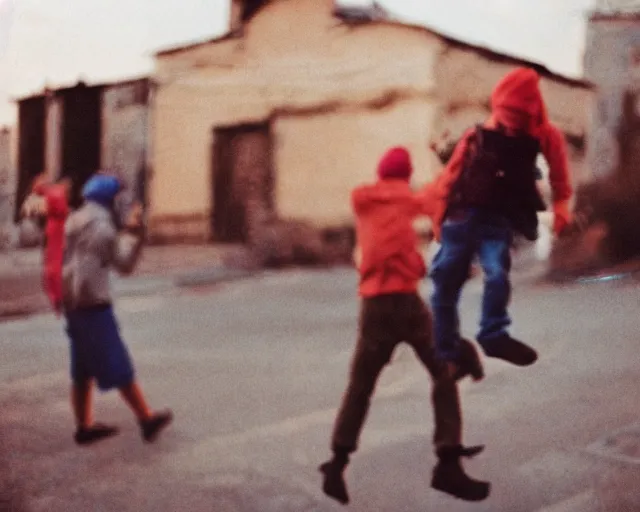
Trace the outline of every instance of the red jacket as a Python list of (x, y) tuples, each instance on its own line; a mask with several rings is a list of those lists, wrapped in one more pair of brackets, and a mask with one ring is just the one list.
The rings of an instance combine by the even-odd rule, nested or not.
[(394, 293), (409, 293), (417, 291), (419, 281), (426, 275), (426, 267), (418, 246), (418, 237), (413, 226), (413, 222), (417, 216), (428, 214), (428, 203), (423, 202), (410, 188), (408, 181), (401, 179), (382, 179), (371, 185), (360, 186), (352, 192), (352, 204), (356, 217), (357, 242), (361, 252), (359, 296), (366, 297)]
[(44, 193), (46, 202), (46, 216), (44, 258), (43, 283), (45, 292), (55, 310), (59, 312), (62, 302), (62, 269), (64, 249), (64, 236), (65, 222), (69, 212), (65, 186), (59, 185), (52, 185), (47, 187)]
[[(545, 106), (539, 87), (539, 77), (534, 70), (526, 68), (518, 68), (505, 76), (496, 86), (491, 96), (492, 116), (484, 123), (488, 128), (495, 128), (500, 123), (509, 130), (524, 131), (540, 140), (541, 150), (549, 166), (549, 179), (553, 195), (554, 209), (565, 207), (573, 192), (571, 184), (564, 138), (561, 132), (548, 120)], [(441, 174), (421, 191), (423, 198), (434, 204), (433, 228), (436, 239), (440, 238), (440, 227), (445, 213), (450, 192), (461, 171), (469, 140), (474, 130), (470, 128), (457, 145), (450, 160)]]

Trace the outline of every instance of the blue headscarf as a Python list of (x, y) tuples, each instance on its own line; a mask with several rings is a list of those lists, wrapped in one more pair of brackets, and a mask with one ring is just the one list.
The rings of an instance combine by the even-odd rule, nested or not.
[(85, 200), (95, 202), (101, 205), (109, 208), (113, 206), (116, 195), (122, 190), (122, 183), (116, 177), (107, 175), (97, 174), (89, 179), (84, 186), (82, 191), (82, 195)]

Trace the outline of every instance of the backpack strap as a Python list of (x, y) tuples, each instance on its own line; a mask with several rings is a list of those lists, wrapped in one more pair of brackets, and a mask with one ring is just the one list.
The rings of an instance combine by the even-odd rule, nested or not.
[(483, 140), (482, 133), (482, 124), (477, 124), (474, 131), (472, 136), (470, 137), (468, 146), (465, 152), (461, 174), (464, 173), (472, 159), (475, 157), (479, 149), (482, 145)]
[(482, 143), (482, 124), (477, 124), (473, 133), (469, 136), (467, 146), (463, 158), (461, 172), (452, 185), (447, 202), (447, 208), (445, 214), (445, 219), (451, 209), (457, 207), (460, 200), (462, 182), (471, 162), (476, 155), (478, 150)]

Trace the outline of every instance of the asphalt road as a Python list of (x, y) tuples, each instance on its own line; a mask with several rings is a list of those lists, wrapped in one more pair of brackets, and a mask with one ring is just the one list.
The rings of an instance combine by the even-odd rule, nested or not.
[[(61, 323), (49, 314), (0, 324), (0, 497), (0, 510), (63, 512), (176, 512), (323, 512), (343, 509), (322, 495), (316, 466), (327, 457), (331, 426), (344, 385), (356, 331), (356, 276), (351, 269), (275, 273), (216, 287), (190, 288), (121, 299), (116, 307), (143, 387), (153, 407), (171, 406), (177, 420), (154, 445), (143, 445), (135, 420), (115, 392), (96, 396), (96, 419), (120, 424), (121, 435), (90, 448), (79, 448), (72, 443), (73, 425), (68, 398), (68, 350)], [(640, 441), (639, 414), (640, 358), (638, 354), (640, 288), (625, 280), (561, 288), (522, 282), (516, 286), (513, 305), (514, 334), (532, 343), (542, 356), (534, 367), (523, 369), (488, 360), (486, 381), (462, 384), (466, 443), (486, 443), (486, 452), (466, 465), (470, 474), (493, 482), (491, 498), (477, 505), (457, 501), (429, 488), (430, 473), (435, 461), (430, 444), (432, 425), (428, 378), (409, 350), (400, 349), (380, 380), (360, 448), (347, 472), (353, 511), (637, 512), (640, 508)], [(471, 282), (463, 299), (463, 329), (472, 336), (479, 311), (480, 281)]]

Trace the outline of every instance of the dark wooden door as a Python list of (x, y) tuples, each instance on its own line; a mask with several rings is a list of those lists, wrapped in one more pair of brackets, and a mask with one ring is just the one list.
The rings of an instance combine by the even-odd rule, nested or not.
[(81, 203), (80, 191), (87, 179), (100, 168), (102, 124), (101, 105), (102, 89), (98, 87), (88, 87), (81, 84), (73, 88), (65, 90), (60, 93), (63, 97), (62, 142), (62, 175), (71, 178), (72, 182), (71, 204), (76, 207)]
[(30, 190), (34, 178), (45, 170), (45, 134), (46, 100), (43, 96), (23, 100), (19, 105), (18, 112), (18, 184), (14, 212), (15, 222), (19, 219), (21, 207)]
[(620, 164), (623, 180), (629, 185), (634, 187), (636, 191), (640, 190), (640, 174), (638, 171), (638, 162), (640, 162), (640, 93), (630, 91), (625, 94), (624, 101), (624, 113), (622, 125), (619, 132), (620, 142), (620, 150), (621, 160)]
[(269, 124), (248, 124), (214, 130), (213, 155), (213, 195), (212, 230), (214, 241), (225, 243), (244, 243), (248, 242), (252, 225), (273, 209), (273, 187), (272, 144)]

